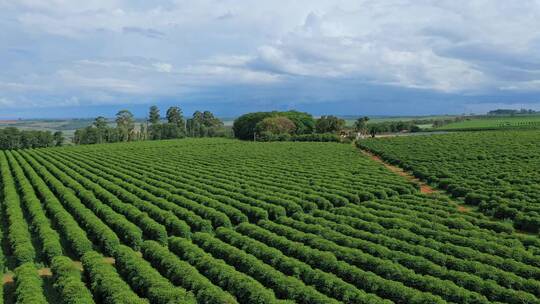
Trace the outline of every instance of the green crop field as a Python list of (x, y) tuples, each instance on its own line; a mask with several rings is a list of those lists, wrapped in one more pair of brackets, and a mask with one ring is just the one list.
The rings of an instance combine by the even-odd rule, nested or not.
[(387, 161), (411, 171), (420, 178), (436, 184), (456, 197), (463, 197), (466, 203), (477, 205), (485, 214), (499, 218), (513, 220), (516, 228), (533, 232), (537, 232), (540, 228), (540, 131), (503, 131), (467, 132), (439, 135), (405, 138), (388, 138), (358, 142), (360, 146), (377, 154)]
[[(416, 183), (396, 174), (350, 145), (331, 143), (258, 143), (221, 139), (178, 140), (53, 148), (0, 152), (2, 215), (2, 244), (4, 277), (3, 300), (10, 303), (401, 303), (540, 303), (540, 242), (537, 236), (516, 233), (511, 224), (494, 220), (474, 210), (463, 210), (458, 204), (442, 194), (422, 194)], [(508, 143), (509, 147), (518, 148), (513, 155), (505, 154), (505, 165), (491, 172), (495, 176), (509, 176), (508, 182), (525, 177), (539, 178), (526, 165), (539, 164), (529, 149), (538, 149), (537, 141), (532, 145)], [(395, 140), (401, 148), (400, 140), (429, 141), (422, 149), (437, 148), (445, 142), (433, 137), (370, 141), (375, 148)], [(470, 152), (478, 161), (495, 157), (488, 145), (485, 154)], [(436, 150), (433, 155), (445, 164), (449, 161)], [(471, 137), (463, 148), (474, 146), (475, 137)], [(534, 190), (533, 178), (528, 186)]]
[(520, 115), (516, 116), (487, 116), (466, 118), (466, 120), (452, 123), (433, 129), (434, 130), (464, 130), (487, 129), (498, 129), (502, 128), (517, 129), (515, 128), (524, 129), (540, 129), (540, 115)]

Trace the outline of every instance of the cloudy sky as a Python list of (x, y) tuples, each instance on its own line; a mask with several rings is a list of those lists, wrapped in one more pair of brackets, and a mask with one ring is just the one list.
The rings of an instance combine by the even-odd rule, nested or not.
[(211, 109), (221, 116), (232, 116), (253, 110), (298, 109), (314, 113), (386, 115), (480, 112), (499, 107), (540, 109), (540, 0), (508, 0), (355, 0), (347, 1), (299, 0), (291, 1), (209, 0), (187, 1), (102, 0), (88, 1), (64, 0), (0, 0), (0, 118), (33, 117), (87, 117), (102, 114), (111, 116), (120, 108), (129, 108), (142, 117), (150, 103), (165, 106), (180, 104), (188, 114), (196, 109)]

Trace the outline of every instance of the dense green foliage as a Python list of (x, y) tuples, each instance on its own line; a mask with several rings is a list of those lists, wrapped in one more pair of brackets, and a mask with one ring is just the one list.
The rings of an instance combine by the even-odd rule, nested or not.
[(51, 268), (54, 278), (54, 286), (60, 296), (61, 296), (63, 303), (68, 304), (90, 304), (94, 303), (92, 295), (81, 280), (81, 271), (77, 269), (73, 262), (70, 258), (63, 256), (56, 256), (51, 263)]
[[(198, 303), (220, 304), (267, 303), (423, 303), (540, 303), (540, 241), (537, 236), (516, 233), (511, 223), (494, 220), (477, 211), (461, 212), (457, 203), (442, 195), (420, 193), (416, 184), (388, 170), (350, 145), (332, 143), (283, 142), (263, 143), (213, 138), (155, 141), (0, 152), (1, 213), (4, 223), (0, 227), (5, 257), (0, 261), (8, 271), (15, 270), (13, 289), (6, 288), (7, 296), (25, 303)], [(522, 142), (516, 159), (506, 152), (504, 166), (493, 162), (486, 166), (509, 170), (526, 161), (530, 167), (536, 165), (537, 157), (525, 158), (525, 148), (539, 149), (534, 145)], [(300, 141), (307, 136), (319, 136), (321, 140), (333, 141), (335, 134), (290, 135)], [(49, 267), (53, 277), (40, 279), (38, 269), (44, 267)], [(159, 121), (155, 108), (150, 123)], [(432, 152), (441, 157), (452, 149), (446, 147), (445, 152)], [(44, 284), (49, 279), (53, 288)]]
[[(225, 128), (223, 122), (217, 118), (209, 111), (202, 112), (198, 111), (194, 112), (192, 117), (186, 120), (181, 109), (175, 106), (168, 108), (166, 112), (166, 120), (162, 121), (158, 106), (151, 106), (146, 123), (141, 123), (137, 128), (133, 114), (127, 110), (122, 110), (117, 113), (115, 121), (116, 127), (111, 126), (109, 120), (101, 116), (97, 117), (90, 126), (76, 130), (72, 140), (74, 144), (89, 144), (110, 143), (126, 141), (177, 139), (187, 137), (230, 137), (230, 131)], [(55, 138), (61, 135), (55, 133)]]
[(313, 133), (315, 129), (315, 121), (310, 114), (296, 111), (292, 111), (282, 112), (274, 111), (272, 112), (255, 112), (242, 115), (235, 120), (233, 126), (234, 136), (239, 139), (248, 140), (253, 140), (257, 132), (257, 125), (265, 119), (271, 117), (285, 117), (294, 123), (295, 128), (291, 133), (296, 135)]
[(63, 138), (61, 132), (52, 133), (49, 131), (25, 130), (21, 130), (14, 127), (8, 127), (0, 130), (0, 150), (8, 150), (17, 149), (34, 148), (58, 146), (62, 144)]
[(540, 129), (540, 115), (536, 114), (528, 115), (515, 115), (510, 116), (506, 115), (500, 115), (494, 114), (494, 115), (471, 117), (464, 117), (458, 121), (449, 121), (448, 123), (438, 124), (434, 124), (434, 130), (446, 130), (457, 131), (461, 130), (465, 131), (472, 130), (482, 130), (505, 129)]
[(400, 166), (413, 172), (417, 177), (436, 184), (456, 197), (462, 197), (466, 203), (477, 206), (483, 213), (502, 219), (512, 219), (516, 228), (533, 232), (540, 230), (540, 131), (492, 131), (490, 132), (475, 132), (403, 138), (388, 138), (373, 140), (359, 141), (360, 146), (377, 154), (389, 162)]

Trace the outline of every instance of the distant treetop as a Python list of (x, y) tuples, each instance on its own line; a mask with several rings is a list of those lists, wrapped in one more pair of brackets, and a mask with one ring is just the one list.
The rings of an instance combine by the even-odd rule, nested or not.
[(491, 115), (507, 115), (526, 114), (533, 114), (540, 113), (540, 111), (536, 111), (531, 109), (522, 109), (518, 110), (512, 109), (498, 109), (490, 111), (486, 114)]

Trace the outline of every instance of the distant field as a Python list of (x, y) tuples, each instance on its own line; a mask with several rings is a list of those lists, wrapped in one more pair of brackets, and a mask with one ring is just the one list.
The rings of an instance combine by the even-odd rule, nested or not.
[(468, 120), (453, 123), (437, 128), (433, 129), (440, 130), (447, 130), (470, 129), (485, 129), (508, 128), (540, 128), (540, 115), (528, 115), (526, 116), (518, 116), (490, 117), (486, 116), (482, 117), (472, 118)]
[[(399, 116), (377, 117), (371, 117), (368, 123), (376, 123), (396, 121), (401, 121), (424, 120), (447, 119), (453, 119), (459, 116), (453, 115), (433, 115), (431, 116)], [(346, 126), (353, 126), (357, 118), (351, 117), (343, 117), (346, 122)], [(431, 124), (427, 125), (421, 125), (422, 128), (431, 128)]]

